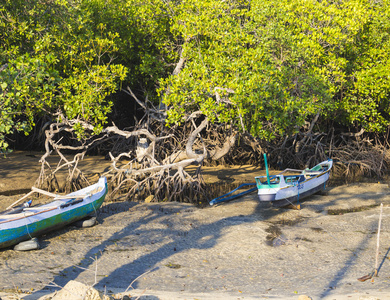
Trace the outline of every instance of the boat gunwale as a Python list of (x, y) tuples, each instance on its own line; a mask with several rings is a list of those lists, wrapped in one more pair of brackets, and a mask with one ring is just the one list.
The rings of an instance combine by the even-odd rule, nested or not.
[[(329, 168), (328, 169), (316, 175), (312, 176), (311, 176), (303, 181), (296, 184), (287, 184), (286, 186), (280, 187), (280, 183), (275, 184), (275, 185), (279, 185), (279, 187), (272, 187), (272, 184), (270, 185), (264, 183), (264, 186), (269, 186), (269, 189), (276, 189), (281, 190), (294, 187), (304, 183), (308, 182), (313, 179), (318, 178), (325, 175), (325, 174), (330, 172), (333, 165), (333, 163), (329, 163), (331, 164), (327, 166)], [(275, 178), (283, 176), (284, 179), (285, 177), (282, 173), (285, 171), (283, 171), (280, 173), (275, 175), (270, 175), (272, 176), (276, 177)], [(256, 175), (255, 180), (258, 178), (266, 178), (266, 176), (257, 176)], [(268, 189), (266, 187), (262, 188), (259, 188), (258, 186), (258, 190), (264, 190)], [(302, 174), (296, 175), (290, 175), (293, 176), (300, 176), (305, 174), (300, 173)], [(317, 165), (321, 165), (324, 164), (329, 161), (327, 161), (319, 164)]]
[(294, 187), (307, 182), (313, 179), (321, 177), (327, 173), (330, 172), (330, 168), (329, 170), (323, 172), (317, 175), (311, 177), (301, 182), (296, 184), (297, 185), (288, 185), (284, 187), (281, 187), (280, 190), (288, 188)]
[[(31, 213), (27, 215), (26, 213), (20, 213), (17, 215), (23, 214), (23, 216), (17, 217), (16, 218), (2, 221), (0, 221), (0, 225), (1, 224), (9, 222), (15, 221), (26, 218), (41, 214), (47, 212), (52, 211), (60, 207), (60, 206), (56, 207), (53, 207), (49, 209), (44, 210), (39, 212)], [(5, 215), (8, 216), (13, 216), (11, 215)]]
[[(23, 211), (14, 215), (6, 215), (0, 216), (0, 220), (6, 216), (11, 218), (8, 220), (4, 220), (0, 221), (0, 224), (16, 221), (34, 216), (44, 213), (46, 213), (57, 209), (61, 207), (61, 205), (57, 205), (59, 206), (53, 207), (53, 206), (44, 210), (36, 212), (31, 213), (28, 211)], [(92, 194), (84, 196), (83, 200), (89, 198), (99, 195), (96, 199), (92, 199), (94, 200), (87, 202), (80, 202), (83, 204), (76, 207), (73, 207), (71, 210), (77, 209), (90, 204), (93, 203), (97, 202), (102, 196), (103, 198), (106, 193), (106, 186), (103, 186), (103, 188), (94, 194)], [(95, 184), (91, 186), (90, 186), (92, 191), (96, 188), (102, 187), (102, 186), (99, 182)], [(68, 194), (70, 197), (70, 195), (76, 197), (77, 195), (75, 191), (74, 193)], [(37, 206), (36, 208), (42, 207), (42, 208), (46, 205), (50, 204), (49, 202), (48, 204), (44, 204), (43, 206)], [(11, 217), (15, 216), (15, 218)], [(65, 199), (68, 200), (70, 199)]]

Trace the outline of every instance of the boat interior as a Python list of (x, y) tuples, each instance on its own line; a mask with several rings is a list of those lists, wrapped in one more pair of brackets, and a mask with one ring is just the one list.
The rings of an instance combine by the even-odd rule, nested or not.
[[(261, 176), (255, 177), (256, 183), (258, 188), (265, 188), (270, 186), (275, 188), (279, 186), (292, 185), (298, 184), (313, 177), (317, 176), (329, 170), (329, 165), (325, 164), (320, 164), (310, 169), (302, 170), (290, 169), (286, 169), (280, 173), (276, 175), (272, 175), (267, 178), (267, 176)], [(298, 173), (300, 174), (293, 174)]]

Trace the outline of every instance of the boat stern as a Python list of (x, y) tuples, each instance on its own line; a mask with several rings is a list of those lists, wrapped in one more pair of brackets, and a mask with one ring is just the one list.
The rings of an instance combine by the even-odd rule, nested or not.
[(258, 193), (259, 201), (264, 202), (266, 202), (275, 201), (277, 192), (286, 185), (283, 175), (279, 175), (275, 176), (269, 176), (267, 179), (267, 176), (259, 176), (255, 177), (257, 189), (258, 189)]

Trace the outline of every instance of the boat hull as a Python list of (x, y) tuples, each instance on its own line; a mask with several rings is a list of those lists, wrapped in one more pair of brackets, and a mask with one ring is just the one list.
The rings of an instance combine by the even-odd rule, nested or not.
[[(0, 248), (6, 248), (32, 238), (63, 227), (86, 217), (95, 212), (102, 204), (105, 198), (107, 191), (107, 183), (105, 181), (101, 191), (82, 200), (73, 205), (68, 199), (67, 202), (56, 201), (57, 208), (53, 209), (49, 204), (47, 210), (38, 211), (34, 213), (23, 213), (16, 215), (15, 219), (5, 219), (0, 216)], [(85, 190), (80, 190), (80, 192), (85, 192)]]
[(272, 206), (276, 207), (280, 207), (288, 205), (293, 204), (321, 191), (325, 191), (325, 186), (326, 182), (309, 189), (309, 190), (298, 193), (297, 188), (291, 188), (292, 191), (288, 191), (288, 195), (283, 191), (278, 193), (262, 194), (258, 194), (260, 202), (271, 202)]
[[(258, 193), (259, 201), (272, 203), (271, 204), (276, 207), (281, 207), (298, 202), (314, 194), (325, 190), (327, 181), (329, 180), (329, 173), (332, 166), (332, 160), (318, 164), (325, 169), (320, 172), (312, 173), (312, 176), (307, 176), (304, 172), (299, 175), (292, 175), (288, 176), (280, 175), (273, 176), (272, 181), (261, 184), (259, 179), (265, 178), (262, 176), (256, 178), (258, 182)], [(292, 181), (289, 183), (289, 178)], [(308, 170), (309, 173), (312, 170)]]

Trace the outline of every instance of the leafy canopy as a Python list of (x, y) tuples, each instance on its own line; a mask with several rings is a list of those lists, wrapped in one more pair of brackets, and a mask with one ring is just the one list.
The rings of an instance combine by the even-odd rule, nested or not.
[(28, 134), (34, 125), (35, 117), (44, 114), (51, 114), (61, 110), (66, 117), (89, 121), (96, 126), (96, 133), (101, 129), (112, 106), (112, 102), (107, 100), (108, 96), (117, 90), (119, 82), (126, 77), (126, 68), (122, 65), (113, 63), (113, 55), (118, 51), (115, 44), (118, 34), (107, 31), (104, 24), (94, 24), (88, 21), (88, 12), (83, 11), (81, 7), (72, 2), (62, 1), (52, 1), (48, 3), (37, 1), (7, 0), (0, 9), (0, 38), (2, 42), (0, 46), (0, 105), (1, 109), (0, 130), (0, 148), (6, 148), (5, 135), (15, 131), (20, 131)]
[[(182, 122), (185, 116), (199, 110), (213, 122), (230, 123), (261, 138), (270, 140), (280, 135), (295, 133), (318, 113), (323, 123), (334, 122), (349, 126), (362, 127), (370, 131), (382, 131), (389, 126), (390, 56), (389, 46), (390, 20), (390, 0), (375, 1), (367, 0), (324, 1), (282, 0), (231, 0), (227, 1), (207, 0), (152, 0), (147, 2), (138, 0), (64, 0), (42, 1), (4, 0), (0, 10), (0, 148), (7, 147), (5, 136), (16, 131), (29, 134), (38, 116), (51, 116), (59, 110), (67, 117), (91, 122), (95, 127), (95, 133), (99, 133), (113, 105), (113, 94), (120, 89), (122, 81), (131, 86), (134, 91), (156, 102), (162, 99), (169, 109), (167, 121), (168, 125)], [(181, 71), (171, 75), (180, 58), (185, 59)]]
[[(260, 138), (271, 139), (278, 135), (294, 133), (317, 113), (323, 118), (347, 125), (356, 122), (370, 130), (381, 130), (388, 125), (388, 101), (390, 79), (385, 75), (388, 68), (388, 55), (389, 10), (388, 1), (378, 2), (355, 0), (339, 1), (273, 1), (217, 1), (208, 0), (204, 1), (181, 1), (173, 20), (172, 32), (181, 37), (186, 64), (181, 73), (162, 80), (160, 92), (170, 109), (168, 123), (180, 123), (185, 114), (194, 110), (200, 110), (213, 121), (224, 122), (233, 122)], [(379, 77), (383, 83), (373, 88)]]

